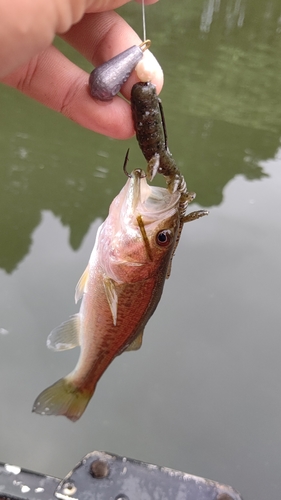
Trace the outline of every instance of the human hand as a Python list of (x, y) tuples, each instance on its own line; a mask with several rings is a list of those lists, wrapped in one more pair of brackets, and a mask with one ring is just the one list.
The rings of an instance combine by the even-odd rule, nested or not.
[[(141, 41), (137, 34), (117, 13), (112, 10), (131, 0), (35, 0), (0, 0), (0, 81), (19, 90), (49, 107), (61, 113), (85, 127), (105, 135), (120, 139), (127, 139), (134, 134), (130, 105), (123, 99), (117, 96), (110, 102), (99, 102), (91, 98), (88, 87), (88, 74), (69, 60), (51, 44), (57, 33), (96, 66), (100, 64), (133, 45), (138, 45)], [(131, 87), (138, 79), (133, 73), (122, 89), (123, 96), (129, 100)], [(163, 76), (160, 65), (157, 69), (154, 82), (159, 93), (163, 84)], [(152, 4), (159, 0), (145, 0), (145, 4)]]

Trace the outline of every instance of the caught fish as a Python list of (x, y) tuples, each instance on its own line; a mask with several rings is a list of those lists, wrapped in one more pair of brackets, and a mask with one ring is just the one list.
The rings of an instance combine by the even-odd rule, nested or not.
[(80, 346), (81, 350), (78, 362), (74, 370), (41, 393), (34, 402), (33, 411), (43, 415), (64, 415), (72, 421), (79, 419), (85, 410), (95, 390), (98, 380), (115, 357), (125, 351), (140, 349), (144, 329), (149, 319), (154, 312), (160, 299), (170, 263), (178, 237), (178, 232), (182, 221), (179, 210), (179, 204), (181, 195), (179, 191), (171, 193), (168, 189), (149, 185), (144, 172), (137, 169), (131, 173), (124, 187), (111, 204), (108, 216), (98, 230), (94, 247), (87, 267), (77, 285), (75, 296), (76, 302), (82, 298), (80, 311), (51, 332), (47, 341), (48, 347), (58, 351)]
[[(144, 328), (157, 306), (161, 297), (165, 280), (170, 275), (171, 263), (184, 223), (191, 221), (208, 214), (204, 209), (186, 214), (187, 205), (196, 195), (188, 192), (184, 178), (181, 174), (167, 147), (167, 137), (162, 107), (156, 94), (155, 86), (148, 82), (135, 84), (132, 91), (132, 111), (139, 144), (148, 163), (146, 175), (142, 170), (136, 169), (130, 175), (126, 170), (128, 151), (123, 168), (128, 178), (127, 183), (111, 204), (108, 216), (97, 232), (96, 241), (87, 267), (76, 287), (75, 300), (82, 299), (80, 311), (51, 332), (47, 341), (48, 348), (60, 351), (80, 346), (81, 350), (77, 365), (71, 373), (43, 391), (34, 402), (33, 411), (43, 415), (64, 415), (72, 421), (79, 419), (85, 410), (95, 390), (98, 380), (115, 357), (125, 351), (136, 350), (141, 347)], [(166, 177), (167, 188), (151, 186), (147, 183), (147, 179), (152, 180), (158, 171)]]

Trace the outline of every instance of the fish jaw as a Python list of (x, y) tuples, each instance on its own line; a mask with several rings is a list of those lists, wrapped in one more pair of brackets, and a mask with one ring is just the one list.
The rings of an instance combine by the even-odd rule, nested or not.
[(143, 172), (139, 170), (134, 170), (124, 187), (111, 204), (108, 217), (103, 224), (96, 241), (96, 251), (101, 257), (104, 274), (118, 283), (141, 281), (157, 271), (160, 262), (170, 251), (174, 241), (167, 249), (159, 248), (155, 243), (157, 234), (163, 229), (172, 230), (172, 241), (176, 236), (179, 224), (179, 216), (178, 209), (180, 193), (171, 193), (165, 188), (148, 185), (146, 178)]

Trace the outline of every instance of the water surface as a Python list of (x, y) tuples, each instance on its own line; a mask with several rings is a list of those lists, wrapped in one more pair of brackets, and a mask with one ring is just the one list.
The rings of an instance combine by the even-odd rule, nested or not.
[[(281, 439), (280, 293), (281, 131), (281, 9), (279, 0), (191, 0), (161, 1), (147, 9), (147, 31), (165, 73), (165, 85), (161, 95), (165, 112), (170, 148), (190, 187), (198, 195), (191, 209), (209, 208), (210, 216), (185, 227), (161, 303), (146, 329), (142, 350), (126, 353), (114, 361), (100, 381), (93, 399), (81, 420), (74, 424), (63, 418), (46, 418), (31, 414), (32, 403), (39, 392), (72, 369), (79, 354), (76, 350), (57, 354), (47, 350), (45, 342), (50, 330), (78, 309), (74, 304), (74, 288), (85, 266), (94, 243), (97, 226), (106, 215), (110, 203), (125, 182), (122, 169), (126, 148), (131, 147), (130, 168), (145, 166), (135, 141), (114, 141), (90, 132), (4, 86), (0, 90), (0, 263), (1, 289), (0, 293), (1, 395), (0, 460), (61, 477), (65, 475), (83, 455), (96, 448), (163, 465), (231, 484), (248, 500), (276, 499), (280, 497)], [(119, 11), (141, 33), (139, 5), (131, 3)], [(58, 42), (71, 58), (89, 70), (91, 66), (63, 44)]]

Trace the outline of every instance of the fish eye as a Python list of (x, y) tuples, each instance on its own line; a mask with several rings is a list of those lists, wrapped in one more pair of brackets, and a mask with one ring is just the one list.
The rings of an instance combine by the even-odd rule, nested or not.
[(169, 245), (172, 239), (172, 232), (169, 230), (163, 230), (159, 232), (158, 232), (156, 236), (156, 241), (158, 245), (164, 247)]

